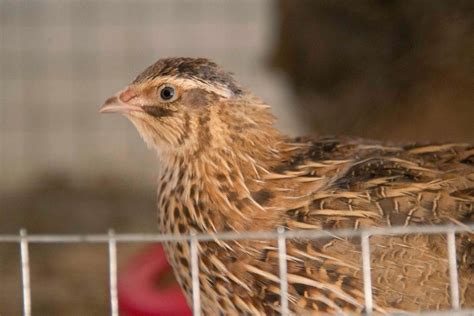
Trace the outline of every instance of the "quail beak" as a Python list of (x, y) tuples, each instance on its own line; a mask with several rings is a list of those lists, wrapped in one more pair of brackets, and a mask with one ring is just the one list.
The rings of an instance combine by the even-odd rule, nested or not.
[(127, 89), (121, 91), (115, 95), (107, 99), (103, 105), (100, 108), (99, 113), (114, 113), (129, 114), (132, 112), (143, 112), (143, 110), (140, 106), (131, 104), (130, 101), (138, 96), (134, 91), (129, 88), (125, 88)]

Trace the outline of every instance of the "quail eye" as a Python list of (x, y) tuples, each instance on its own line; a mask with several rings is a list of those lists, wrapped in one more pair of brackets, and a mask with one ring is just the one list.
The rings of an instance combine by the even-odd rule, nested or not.
[(161, 86), (159, 93), (162, 100), (168, 101), (174, 98), (175, 94), (175, 90), (173, 87), (169, 86), (163, 86), (162, 88)]

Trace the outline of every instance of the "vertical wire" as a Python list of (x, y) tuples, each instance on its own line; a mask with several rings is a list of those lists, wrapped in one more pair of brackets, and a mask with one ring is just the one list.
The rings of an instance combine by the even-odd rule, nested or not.
[(191, 258), (191, 264), (192, 286), (192, 292), (193, 314), (195, 316), (200, 316), (201, 312), (200, 291), (199, 277), (198, 248), (198, 242), (195, 233), (192, 233), (191, 236), (190, 246)]
[(460, 307), (459, 296), (459, 292), (458, 275), (456, 257), (455, 232), (451, 229), (447, 234), (448, 261), (449, 267), (450, 284), (451, 298), (451, 302), (453, 310), (458, 310)]
[(30, 276), (29, 253), (29, 249), (27, 237), (27, 233), (25, 229), (21, 229), (20, 232), (21, 239), (20, 244), (21, 268), (22, 281), (23, 301), (23, 316), (31, 316), (31, 299)]
[(362, 263), (363, 273), (364, 289), (365, 309), (365, 313), (368, 315), (372, 314), (373, 310), (373, 300), (372, 293), (371, 274), (370, 251), (369, 234), (365, 233), (361, 233)]
[(116, 240), (114, 236), (114, 232), (111, 228), (109, 231), (109, 240), (108, 244), (109, 258), (109, 271), (110, 293), (110, 300), (111, 316), (118, 316), (119, 314), (118, 306), (117, 283), (117, 255)]
[(287, 269), (287, 263), (286, 242), (286, 238), (284, 234), (285, 230), (283, 227), (278, 227), (278, 249), (279, 269), (280, 283), (281, 315), (285, 316), (289, 314), (288, 303), (288, 292)]

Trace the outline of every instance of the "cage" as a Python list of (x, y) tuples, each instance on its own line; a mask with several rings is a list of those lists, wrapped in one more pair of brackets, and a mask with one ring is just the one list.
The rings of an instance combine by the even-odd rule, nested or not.
[[(119, 295), (121, 271), (127, 271), (127, 263), (147, 245), (170, 240), (188, 241), (195, 250), (198, 243), (214, 239), (273, 239), (279, 242), (282, 314), (288, 314), (285, 262), (285, 240), (298, 237), (323, 238), (326, 234), (361, 237), (364, 256), (365, 305), (369, 314), (372, 305), (370, 271), (370, 236), (385, 234), (445, 234), (449, 253), (452, 309), (440, 312), (426, 311), (428, 315), (473, 315), (474, 311), (460, 308), (454, 242), (457, 233), (472, 231), (473, 227), (399, 228), (375, 230), (321, 232), (277, 231), (241, 234), (174, 236), (156, 234), (154, 192), (156, 172), (142, 166), (155, 166), (155, 161), (128, 122), (119, 118), (102, 119), (97, 108), (110, 93), (123, 87), (142, 69), (160, 57), (175, 56), (208, 57), (234, 72), (238, 80), (271, 104), (281, 130), (291, 135), (312, 131), (338, 133), (353, 132), (364, 137), (376, 133), (382, 137), (405, 140), (416, 131), (414, 138), (430, 135), (439, 141), (448, 136), (461, 141), (473, 141), (472, 75), (468, 71), (472, 62), (466, 55), (472, 35), (470, 2), (456, 1), (449, 5), (434, 0), (430, 6), (422, 2), (373, 4), (365, 2), (356, 7), (349, 1), (331, 4), (325, 1), (299, 1), (295, 4), (285, 1), (260, 0), (218, 1), (214, 0), (66, 1), (48, 0), (36, 1), (0, 0), (0, 315), (105, 315), (118, 315), (121, 302)], [(386, 126), (407, 121), (410, 116), (422, 117), (424, 123), (408, 124), (399, 132)], [(300, 124), (301, 117), (320, 115), (324, 113), (324, 125)], [(333, 65), (316, 77), (300, 75), (301, 70), (321, 69), (321, 65)], [(334, 110), (347, 114), (343, 125), (334, 120)], [(386, 108), (373, 105), (381, 100), (392, 100), (388, 116)], [(199, 315), (200, 297), (195, 294), (191, 308)], [(413, 87), (408, 97), (398, 98), (407, 86)], [(192, 271), (197, 274), (197, 254), (194, 250)], [(392, 92), (393, 82), (397, 82), (398, 92)], [(315, 56), (315, 60), (300, 58), (307, 55)], [(308, 33), (314, 41), (305, 42)], [(381, 116), (389, 118), (375, 124)], [(193, 288), (199, 287), (194, 276)]]

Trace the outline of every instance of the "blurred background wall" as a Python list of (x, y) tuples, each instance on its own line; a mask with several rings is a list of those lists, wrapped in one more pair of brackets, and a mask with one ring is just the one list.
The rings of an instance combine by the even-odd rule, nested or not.
[[(121, 232), (155, 232), (155, 160), (129, 122), (119, 116), (100, 116), (97, 111), (104, 100), (131, 81), (143, 69), (160, 57), (175, 56), (209, 57), (234, 73), (239, 81), (272, 105), (281, 129), (293, 135), (305, 132), (344, 134), (397, 141), (474, 141), (474, 95), (473, 58), (474, 22), (472, 1), (348, 1), (258, 0), (220, 1), (216, 0), (98, 1), (38, 1), (0, 0), (0, 233), (16, 233), (21, 226), (31, 233), (104, 233), (110, 226)], [(31, 251), (32, 269), (33, 313), (39, 315), (104, 315), (108, 310), (106, 249), (99, 245), (33, 245)], [(18, 315), (21, 310), (21, 294), (17, 245), (0, 244), (0, 315)], [(119, 246), (120, 266), (137, 250), (136, 246)]]
[(98, 108), (105, 99), (133, 80), (141, 71), (160, 57), (177, 56), (208, 57), (234, 72), (241, 82), (276, 106), (283, 120), (281, 124), (289, 130), (294, 123), (286, 113), (292, 109), (283, 107), (289, 103), (287, 86), (264, 65), (276, 35), (277, 23), (272, 1), (165, 1), (1, 1), (1, 46), (0, 53), (1, 89), (0, 120), (2, 163), (2, 183), (8, 188), (26, 183), (44, 173), (59, 173), (74, 177), (75, 181), (96, 178), (98, 174), (123, 176), (142, 184), (144, 179), (150, 183), (149, 172), (135, 162), (153, 163), (153, 155), (146, 150), (130, 123), (123, 118), (98, 115)]
[(311, 130), (324, 133), (354, 135), (385, 140), (411, 142), (474, 141), (474, 9), (474, 1), (468, 0), (445, 1), (441, 0), (346, 1), (281, 0), (278, 4), (278, 41), (272, 52), (273, 64), (286, 73), (297, 100), (299, 116)]

